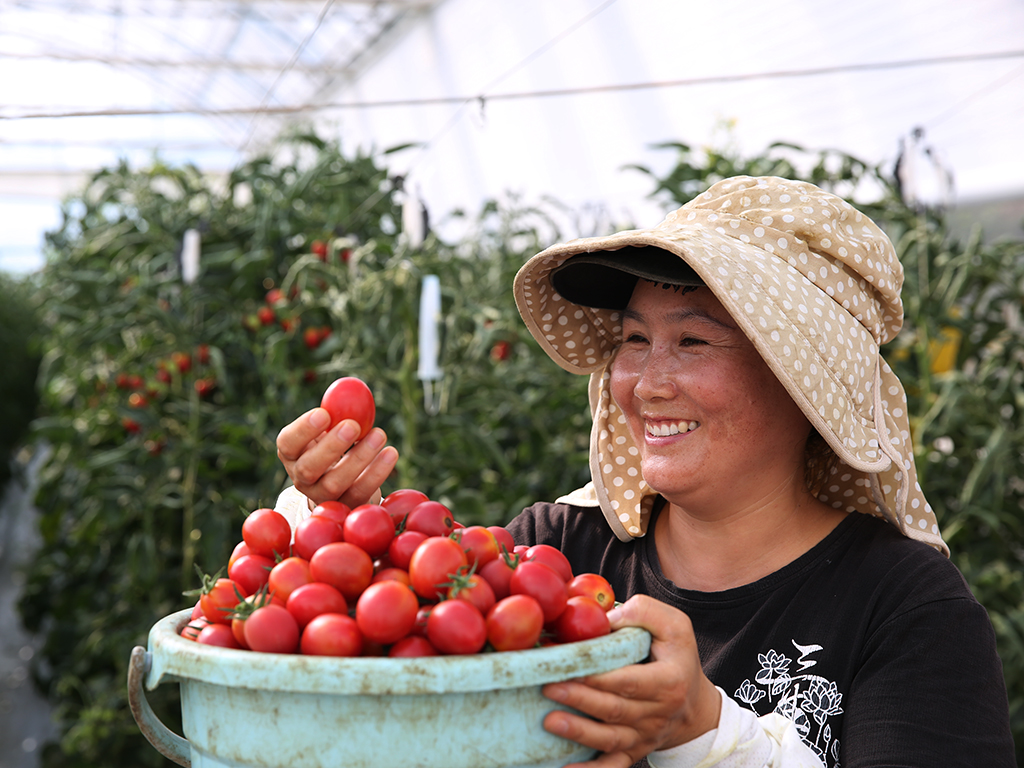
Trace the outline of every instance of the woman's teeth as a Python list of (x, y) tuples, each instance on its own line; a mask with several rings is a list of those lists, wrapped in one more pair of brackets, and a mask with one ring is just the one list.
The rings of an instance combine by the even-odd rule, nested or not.
[(650, 423), (646, 424), (646, 429), (647, 433), (653, 436), (668, 436), (690, 432), (697, 428), (700, 424), (696, 421), (679, 421), (681, 422), (652, 424)]

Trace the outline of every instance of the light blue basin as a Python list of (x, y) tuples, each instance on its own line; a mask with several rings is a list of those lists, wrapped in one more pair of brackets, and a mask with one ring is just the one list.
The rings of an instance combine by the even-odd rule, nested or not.
[[(189, 620), (190, 608), (162, 619), (151, 629), (148, 649), (134, 648), (129, 673), (129, 699), (139, 727), (157, 749), (180, 765), (207, 768), (554, 768), (593, 757), (593, 751), (542, 730), (543, 717), (558, 706), (540, 694), (542, 684), (607, 671), (646, 659), (651, 637), (644, 629), (627, 628), (593, 640), (524, 651), (410, 659), (370, 658), (336, 658), (258, 653), (206, 646), (181, 638), (177, 632)], [(180, 683), (184, 739), (167, 729), (150, 710), (143, 691), (168, 682)]]

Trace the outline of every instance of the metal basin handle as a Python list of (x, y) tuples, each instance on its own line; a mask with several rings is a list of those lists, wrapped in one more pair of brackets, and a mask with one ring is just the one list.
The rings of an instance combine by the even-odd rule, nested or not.
[(128, 675), (128, 699), (133, 716), (143, 734), (155, 749), (167, 758), (185, 768), (191, 768), (191, 750), (189, 742), (166, 727), (154, 713), (146, 698), (143, 683), (152, 658), (144, 647), (136, 646), (131, 653)]

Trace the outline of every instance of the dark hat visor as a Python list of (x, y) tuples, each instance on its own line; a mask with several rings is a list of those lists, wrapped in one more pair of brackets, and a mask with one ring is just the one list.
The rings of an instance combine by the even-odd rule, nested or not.
[(551, 272), (550, 278), (553, 287), (562, 297), (575, 304), (600, 309), (624, 309), (628, 304), (638, 279), (676, 286), (701, 286), (706, 285), (693, 269), (677, 255), (657, 247), (629, 246), (617, 250), (585, 253), (572, 256)]

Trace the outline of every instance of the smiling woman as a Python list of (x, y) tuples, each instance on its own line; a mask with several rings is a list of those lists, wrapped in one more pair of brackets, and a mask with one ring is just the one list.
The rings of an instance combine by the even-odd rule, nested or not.
[(519, 544), (553, 544), (565, 553), (575, 570), (602, 573), (626, 603), (612, 613), (613, 626), (645, 626), (654, 637), (649, 663), (547, 689), (547, 695), (590, 716), (551, 712), (544, 727), (605, 753), (594, 766), (927, 765), (1014, 765), (1005, 690), (990, 622), (953, 565), (916, 474), (903, 386), (878, 353), (902, 326), (902, 268), (885, 233), (845, 201), (811, 185), (777, 178), (738, 177), (720, 182), (654, 227), (555, 245), (529, 260), (516, 277), (515, 296), (523, 319), (540, 344), (561, 368), (590, 375), (592, 483), (556, 502), (532, 505), (508, 526)]

